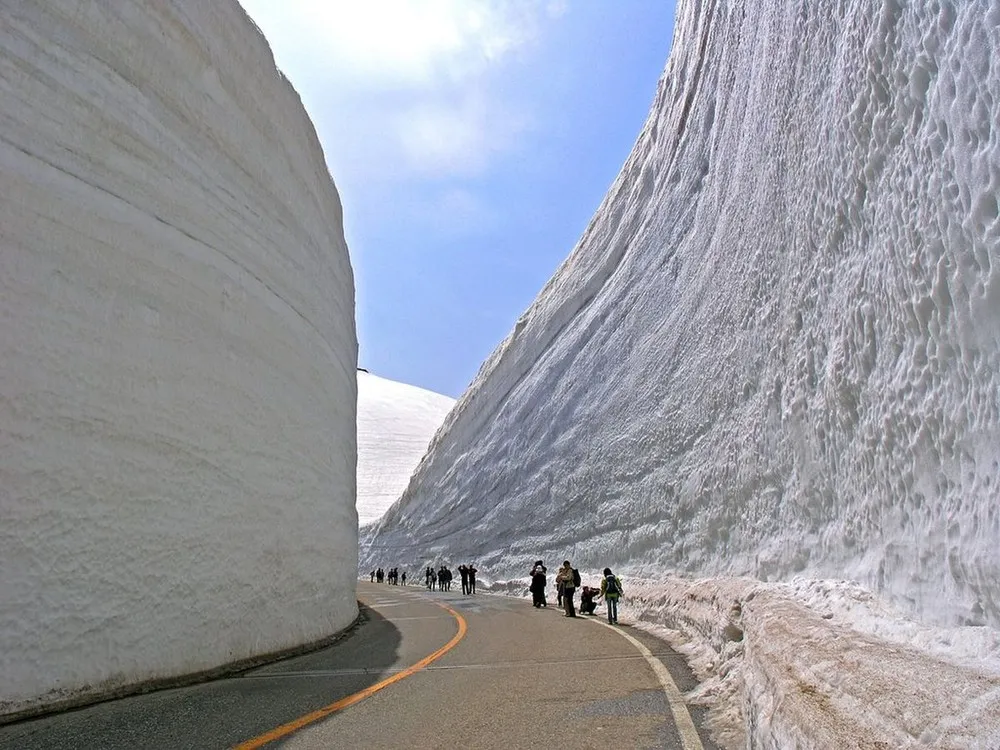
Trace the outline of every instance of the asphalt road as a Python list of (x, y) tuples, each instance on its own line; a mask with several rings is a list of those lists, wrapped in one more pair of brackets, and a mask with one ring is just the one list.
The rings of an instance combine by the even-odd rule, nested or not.
[[(662, 748), (666, 750), (693, 750), (700, 739), (678, 729), (674, 716), (691, 716), (700, 727), (701, 711), (675, 703), (672, 711), (664, 683), (640, 648), (653, 655), (683, 692), (695, 684), (682, 658), (662, 642), (626, 624), (618, 628), (639, 643), (585, 618), (565, 618), (553, 607), (540, 610), (511, 597), (438, 592), (359, 582), (362, 622), (345, 637), (326, 649), (204, 684), (141, 695), (0, 728), (0, 748), (24, 750), (171, 748), (229, 748), (243, 743), (270, 748), (403, 748)], [(292, 731), (279, 728), (315, 712), (326, 714)], [(701, 745), (708, 750), (715, 747), (699, 729)], [(346, 699), (355, 703), (337, 711), (330, 708)]]

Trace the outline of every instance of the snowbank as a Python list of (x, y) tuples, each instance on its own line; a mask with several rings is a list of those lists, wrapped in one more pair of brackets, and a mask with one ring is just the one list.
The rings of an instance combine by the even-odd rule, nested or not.
[(621, 617), (656, 629), (686, 655), (704, 682), (688, 699), (710, 705), (713, 732), (728, 746), (762, 748), (932, 747), (940, 750), (996, 747), (1000, 741), (1000, 636), (986, 627), (945, 629), (922, 626), (889, 607), (859, 585), (837, 581), (797, 580), (791, 583), (763, 583), (742, 579), (702, 579), (630, 584)]
[(417, 387), (389, 380), (359, 370), (357, 374), (358, 388), (357, 438), (358, 442), (357, 487), (357, 508), (360, 525), (378, 520), (405, 489), (415, 468), (423, 457), (432, 438), (455, 403), (454, 399)]
[[(707, 724), (715, 740), (725, 748), (795, 748), (822, 750), (833, 748), (934, 748), (938, 750), (988, 749), (1000, 746), (1000, 633), (988, 627), (939, 628), (918, 624), (859, 585), (844, 581), (797, 579), (789, 583), (767, 583), (739, 578), (643, 580), (625, 579), (626, 595), (620, 605), (619, 622), (650, 630), (684, 654), (701, 682), (685, 699), (710, 708)], [(492, 583), (491, 591), (526, 597), (528, 578)], [(583, 571), (584, 582), (600, 580), (597, 571)]]
[(342, 232), (341, 208), (314, 131), (293, 89), (276, 70), (267, 45), (236, 2), (55, 1), (4, 4), (0, 38), (0, 425), (0, 716), (107, 694), (140, 683), (174, 677), (320, 640), (356, 617), (355, 407), (356, 346), (352, 273)]
[(856, 580), (927, 622), (948, 626), (1000, 624), (1000, 507), (996, 502), (1000, 447), (1000, 223), (997, 198), (1000, 187), (1000, 6), (935, 2), (689, 2), (679, 3), (673, 49), (648, 119), (622, 171), (577, 246), (490, 358), (454, 408), (401, 499), (363, 538), (362, 558), (415, 566), (436, 557), (476, 560), (499, 576), (518, 576), (526, 561), (569, 557), (587, 568), (608, 564), (630, 575), (748, 576), (771, 581), (801, 576)]

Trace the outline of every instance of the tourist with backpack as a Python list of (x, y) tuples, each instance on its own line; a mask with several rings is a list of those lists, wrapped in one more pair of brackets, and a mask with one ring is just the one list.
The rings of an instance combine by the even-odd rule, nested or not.
[(611, 624), (618, 624), (618, 602), (623, 593), (623, 588), (620, 579), (612, 573), (611, 568), (605, 568), (603, 571), (604, 578), (602, 580), (600, 592), (604, 598), (607, 606), (608, 622)]
[(557, 584), (562, 583), (562, 599), (565, 609), (565, 616), (570, 617), (577, 617), (573, 600), (575, 591), (580, 582), (580, 575), (578, 571), (571, 566), (570, 562), (566, 560), (556, 577)]

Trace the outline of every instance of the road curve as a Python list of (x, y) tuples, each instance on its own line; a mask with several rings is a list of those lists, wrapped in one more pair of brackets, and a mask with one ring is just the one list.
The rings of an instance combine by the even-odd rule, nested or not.
[(698, 725), (701, 711), (685, 706), (668, 682), (686, 690), (695, 684), (683, 660), (662, 642), (635, 628), (622, 628), (635, 642), (583, 618), (563, 618), (553, 607), (539, 611), (524, 601), (507, 597), (438, 592), (360, 582), (358, 589), (363, 621), (344, 638), (326, 649), (204, 684), (128, 698), (36, 720), (0, 727), (0, 749), (125, 748), (229, 748), (234, 747), (347, 748), (595, 748), (618, 747), (680, 750), (714, 749), (705, 732), (684, 726), (683, 717), (690, 713)]

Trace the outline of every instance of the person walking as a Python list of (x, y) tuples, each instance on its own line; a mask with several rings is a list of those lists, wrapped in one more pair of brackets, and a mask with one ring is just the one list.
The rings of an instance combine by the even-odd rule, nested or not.
[(565, 611), (565, 616), (570, 617), (576, 617), (575, 607), (573, 600), (576, 586), (579, 579), (579, 574), (571, 565), (569, 560), (565, 560), (556, 577), (557, 584), (562, 583), (562, 600)]
[(405, 571), (401, 574), (401, 577), (402, 585), (406, 587), (406, 583), (407, 575)]
[(476, 594), (476, 577), (477, 569), (474, 564), (467, 567), (467, 571), (469, 584), (469, 594)]
[(608, 623), (613, 624), (618, 624), (618, 603), (619, 599), (623, 593), (623, 588), (620, 579), (612, 573), (611, 568), (605, 568), (603, 571), (604, 578), (602, 580), (600, 592), (604, 598), (607, 606)]

